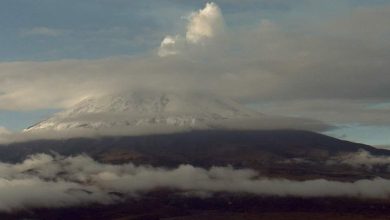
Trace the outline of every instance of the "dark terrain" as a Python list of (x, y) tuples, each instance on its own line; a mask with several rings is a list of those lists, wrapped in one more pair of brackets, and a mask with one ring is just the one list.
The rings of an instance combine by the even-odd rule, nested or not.
[[(357, 152), (362, 149), (369, 152), (373, 155), (390, 156), (390, 151), (341, 140), (312, 132), (289, 130), (277, 130), (275, 131), (195, 131), (186, 133), (129, 137), (78, 138), (63, 140), (39, 140), (22, 143), (16, 143), (0, 146), (0, 160), (4, 162), (19, 162), (25, 159), (28, 155), (38, 153), (51, 153), (55, 152), (66, 156), (84, 153), (101, 162), (119, 164), (129, 162), (137, 164), (150, 164), (154, 166), (175, 167), (181, 164), (188, 164), (208, 168), (212, 166), (222, 166), (231, 165), (237, 168), (251, 168), (257, 170), (263, 176), (302, 180), (322, 178), (343, 181), (353, 181), (359, 179), (368, 179), (376, 177), (390, 178), (389, 172), (381, 169), (371, 170), (356, 168), (341, 164), (330, 165), (326, 164), (329, 158), (342, 154)], [(185, 220), (206, 219), (210, 220), (267, 219), (336, 219), (390, 219), (390, 200), (381, 200), (350, 198), (307, 198), (285, 197), (266, 197), (244, 194), (220, 194), (207, 198), (186, 197), (171, 191), (157, 190), (140, 197), (127, 199), (124, 203), (108, 205), (90, 205), (83, 207), (48, 209), (22, 210), (12, 213), (0, 213), (0, 219), (80, 219), (155, 220), (159, 219), (172, 220)], [(293, 158), (305, 159), (306, 163), (282, 163)]]
[[(329, 179), (350, 180), (375, 177), (375, 176), (390, 177), (387, 172), (379, 170), (368, 172), (364, 169), (358, 169), (343, 165), (336, 165), (330, 166), (326, 163), (329, 158), (342, 154), (357, 152), (362, 149), (367, 151), (374, 155), (390, 156), (390, 150), (378, 149), (370, 146), (341, 140), (312, 132), (291, 130), (253, 131), (217, 131), (195, 131), (187, 133), (126, 137), (77, 138), (64, 140), (39, 140), (22, 143), (17, 143), (0, 146), (0, 160), (4, 162), (19, 162), (23, 160), (29, 155), (37, 153), (51, 153), (55, 152), (66, 156), (84, 153), (99, 161), (106, 163), (122, 163), (131, 162), (137, 164), (149, 164), (154, 166), (175, 167), (181, 164), (188, 164), (208, 168), (212, 166), (224, 166), (231, 165), (236, 168), (251, 168), (259, 171), (263, 175), (273, 177), (282, 177), (294, 179), (323, 178)], [(283, 163), (295, 158), (305, 159), (306, 163)]]
[(369, 200), (346, 198), (297, 198), (265, 197), (248, 195), (220, 194), (210, 198), (193, 198), (180, 196), (172, 192), (162, 191), (156, 191), (145, 195), (141, 198), (130, 199), (123, 203), (111, 205), (93, 205), (75, 208), (51, 209), (39, 209), (27, 211), (22, 211), (12, 214), (6, 213), (0, 214), (0, 219), (25, 219), (58, 220), (72, 219), (93, 220), (113, 219), (118, 220), (196, 220), (200, 219), (215, 220), (238, 220), (245, 219), (249, 220), (272, 219), (276, 220), (289, 219), (317, 219), (321, 220), (330, 219), (340, 220), (349, 219), (367, 220), (365, 219), (390, 219), (390, 201), (386, 200)]

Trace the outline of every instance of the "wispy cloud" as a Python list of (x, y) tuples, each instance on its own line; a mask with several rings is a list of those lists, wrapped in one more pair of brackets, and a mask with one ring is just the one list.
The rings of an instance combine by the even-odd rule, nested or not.
[(7, 141), (8, 138), (5, 138), (12, 133), (12, 132), (7, 129), (6, 127), (0, 126), (0, 142)]
[(34, 27), (34, 28), (23, 30), (19, 33), (23, 36), (26, 37), (34, 36), (51, 37), (58, 37), (63, 35), (69, 32), (68, 30), (59, 29), (46, 27)]

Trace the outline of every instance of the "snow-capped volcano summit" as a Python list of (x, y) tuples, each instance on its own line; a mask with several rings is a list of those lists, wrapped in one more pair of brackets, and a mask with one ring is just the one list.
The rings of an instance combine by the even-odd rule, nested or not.
[(56, 114), (50, 118), (25, 129), (25, 132), (56, 131), (63, 131), (80, 130), (93, 132), (104, 135), (107, 134), (129, 134), (160, 133), (176, 131), (186, 131), (196, 129), (267, 129), (304, 127), (308, 125), (313, 126), (318, 126), (318, 123), (310, 120), (293, 119), (284, 117), (272, 117), (259, 113), (231, 100), (224, 98), (202, 94), (184, 93), (179, 94), (173, 93), (164, 93), (145, 91), (126, 94), (119, 94), (87, 98), (74, 106)]
[(261, 114), (246, 108), (235, 102), (227, 99), (212, 97), (200, 94), (182, 94), (162, 93), (140, 92), (135, 92), (130, 94), (112, 95), (88, 98), (82, 101), (71, 108), (56, 114), (52, 117), (33, 126), (24, 131), (30, 131), (42, 129), (59, 130), (75, 128), (87, 128), (96, 129), (118, 127), (170, 126), (186, 128), (212, 128), (218, 126), (219, 122), (242, 118), (254, 118), (261, 117)]

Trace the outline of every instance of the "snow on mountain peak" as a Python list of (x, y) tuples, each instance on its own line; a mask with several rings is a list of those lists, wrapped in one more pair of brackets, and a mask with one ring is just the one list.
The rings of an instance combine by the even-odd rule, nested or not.
[(87, 98), (71, 108), (56, 114), (52, 117), (33, 126), (25, 129), (25, 131), (52, 130), (63, 130), (77, 128), (82, 128), (98, 130), (102, 129), (119, 128), (129, 128), (146, 127), (151, 128), (157, 126), (165, 126), (188, 129), (199, 129), (221, 127), (221, 122), (225, 122), (233, 119), (250, 118), (256, 118), (261, 117), (261, 114), (246, 108), (235, 102), (227, 99), (201, 94), (181, 94), (165, 93), (143, 92), (134, 92), (129, 94), (111, 95)]
[(229, 99), (204, 94), (176, 93), (164, 93), (145, 91), (123, 94), (119, 94), (91, 97), (84, 100), (72, 107), (56, 114), (51, 117), (24, 130), (23, 135), (25, 139), (86, 137), (107, 136), (120, 136), (170, 133), (213, 129), (226, 130), (293, 129), (319, 131), (327, 130), (331, 127), (319, 121), (308, 119), (265, 115), (252, 110)]

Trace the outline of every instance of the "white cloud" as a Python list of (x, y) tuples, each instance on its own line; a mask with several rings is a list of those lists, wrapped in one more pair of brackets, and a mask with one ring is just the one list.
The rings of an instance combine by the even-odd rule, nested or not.
[(183, 43), (183, 39), (178, 35), (174, 36), (169, 36), (168, 34), (163, 40), (160, 45), (160, 47), (158, 51), (158, 55), (162, 57), (170, 56), (172, 55), (176, 55), (180, 53), (179, 44)]
[(193, 43), (199, 43), (207, 39), (210, 39), (215, 37), (223, 31), (224, 27), (224, 20), (221, 12), (219, 8), (216, 4), (211, 2), (212, 3), (207, 3), (205, 7), (197, 12), (191, 14), (189, 18), (189, 22), (187, 27), (186, 38), (188, 42)]
[(383, 167), (387, 168), (390, 172), (390, 156), (381, 156), (373, 155), (370, 153), (364, 150), (360, 150), (359, 152), (342, 155), (339, 156), (332, 159), (327, 162), (331, 164), (334, 163), (342, 163), (350, 165), (354, 167), (359, 167), (366, 168), (370, 170), (376, 167)]
[(0, 163), (0, 211), (10, 211), (27, 208), (57, 207), (74, 206), (91, 203), (100, 203), (107, 204), (123, 200), (111, 192), (116, 192), (124, 194), (126, 198), (159, 188), (167, 188), (177, 190), (185, 195), (211, 195), (216, 192), (249, 193), (259, 195), (282, 196), (321, 197), (327, 196), (334, 197), (342, 196), (387, 199), (390, 194), (390, 180), (378, 178), (368, 180), (364, 179), (353, 182), (346, 182), (330, 181), (322, 179), (302, 181), (296, 181), (284, 179), (268, 179), (260, 176), (257, 172), (247, 169), (234, 169), (230, 167), (213, 167), (208, 170), (187, 165), (182, 165), (173, 169), (169, 169), (147, 166), (137, 166), (132, 164), (112, 165), (99, 163), (86, 156), (81, 155), (72, 157), (52, 156), (44, 154), (37, 154), (22, 162), (17, 164)]
[(207, 3), (204, 8), (197, 12), (193, 12), (188, 18), (188, 23), (186, 29), (187, 29), (184, 37), (181, 35), (175, 35), (174, 37), (169, 35), (164, 38), (160, 45), (158, 52), (158, 56), (164, 57), (173, 55), (182, 54), (180, 51), (185, 50), (182, 52), (186, 53), (190, 51), (187, 50), (195, 49), (200, 46), (210, 43), (209, 41), (213, 39), (218, 37), (223, 34), (225, 27), (223, 16), (218, 6), (214, 3)]

